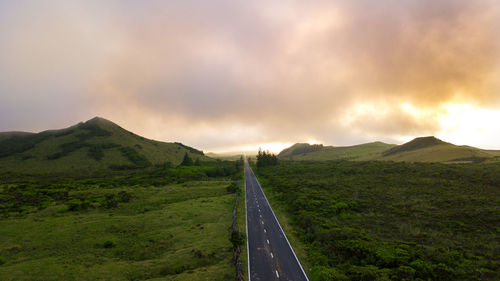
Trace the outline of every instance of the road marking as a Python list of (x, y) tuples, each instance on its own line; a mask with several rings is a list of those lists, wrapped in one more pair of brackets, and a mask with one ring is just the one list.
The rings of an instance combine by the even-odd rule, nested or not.
[[(253, 172), (251, 168), (250, 167), (249, 174), (255, 178), (257, 185), (259, 188), (264, 198), (265, 202), (269, 207), (273, 216), (278, 224), (279, 227), (290, 249), (291, 249), (294, 256), (299, 266), (303, 273), (303, 274), (307, 281), (309, 281), (309, 280), (302, 266), (293, 249), (286, 235), (283, 230), (281, 225), (268, 201), (268, 200), (262, 188), (258, 179)], [(279, 277), (277, 271), (276, 272), (276, 273), (279, 279)]]
[(273, 258), (274, 258), (272, 251), (270, 254), (272, 259)]
[(264, 232), (267, 233), (266, 229), (264, 229)]
[(267, 244), (269, 244), (269, 240), (267, 238), (266, 242), (267, 240)]
[(262, 224), (264, 224), (264, 221), (262, 221)]
[[(251, 281), (250, 259), (249, 243), (249, 239), (246, 239), (247, 253), (248, 280)], [(248, 202), (245, 202), (245, 219), (246, 219), (245, 223), (246, 231), (246, 235), (248, 235), (248, 213), (247, 208)], [(247, 198), (247, 183), (246, 185), (247, 179), (245, 174), (244, 184), (245, 194), (245, 201), (249, 200), (249, 198)]]
[(260, 215), (260, 218), (262, 218), (262, 215)]
[(279, 277), (279, 275), (277, 270), (275, 270), (275, 272), (278, 279)]

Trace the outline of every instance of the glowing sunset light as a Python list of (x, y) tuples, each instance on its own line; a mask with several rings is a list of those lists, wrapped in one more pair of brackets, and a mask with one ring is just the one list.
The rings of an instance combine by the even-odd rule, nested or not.
[[(500, 111), (476, 107), (469, 105), (451, 104), (446, 106), (446, 113), (438, 117), (438, 121), (442, 129), (436, 135), (441, 138), (460, 145), (470, 145), (490, 149), (496, 149), (500, 148)], [(490, 140), (498, 140), (495, 142), (490, 142)]]

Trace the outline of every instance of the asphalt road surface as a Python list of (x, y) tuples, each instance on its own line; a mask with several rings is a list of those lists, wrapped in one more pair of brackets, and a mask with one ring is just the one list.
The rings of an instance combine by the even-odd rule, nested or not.
[(308, 280), (303, 269), (285, 235), (260, 186), (247, 161), (245, 161), (245, 181), (246, 197), (247, 219), (247, 239), (248, 255), (249, 277), (250, 281), (254, 281), (291, 280), (295, 281)]

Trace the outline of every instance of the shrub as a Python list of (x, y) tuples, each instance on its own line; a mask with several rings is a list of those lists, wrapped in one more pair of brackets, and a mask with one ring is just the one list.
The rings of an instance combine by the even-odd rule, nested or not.
[(72, 199), (67, 202), (69, 212), (70, 211), (76, 211), (85, 210), (89, 207), (89, 203), (87, 201), (83, 201), (79, 199)]
[(322, 266), (316, 266), (312, 268), (311, 273), (311, 280), (324, 281), (337, 281), (348, 280), (347, 276), (339, 272), (334, 268)]
[(411, 267), (407, 266), (400, 266), (397, 270), (396, 272), (397, 276), (398, 279), (405, 280), (413, 280), (416, 272), (416, 270)]
[(379, 275), (379, 268), (375, 266), (370, 265), (368, 266), (353, 266), (349, 269), (348, 274), (351, 280), (369, 281), (374, 280), (381, 279)]
[(104, 207), (109, 209), (112, 208), (116, 208), (118, 205), (118, 201), (117, 197), (113, 194), (107, 194), (105, 198), (105, 200), (103, 204)]
[(230, 240), (234, 247), (235, 246), (240, 245), (241, 247), (245, 241), (245, 234), (238, 230), (232, 230)]
[(234, 182), (231, 183), (231, 184), (226, 187), (228, 188), (226, 188), (229, 193), (240, 193), (240, 189), (238, 185)]
[(106, 240), (103, 244), (103, 248), (113, 248), (117, 245), (112, 241), (107, 240), (107, 242)]
[(125, 191), (120, 191), (117, 196), (118, 196), (119, 203), (120, 202), (129, 202), (131, 200), (132, 196), (131, 194)]
[(446, 265), (442, 263), (440, 263), (435, 266), (433, 271), (434, 279), (435, 280), (454, 280), (454, 272)]
[(151, 164), (147, 158), (136, 151), (134, 148), (130, 147), (122, 147), (121, 146), (120, 151), (125, 158), (126, 158), (131, 162), (137, 167), (140, 168), (144, 168), (150, 166)]

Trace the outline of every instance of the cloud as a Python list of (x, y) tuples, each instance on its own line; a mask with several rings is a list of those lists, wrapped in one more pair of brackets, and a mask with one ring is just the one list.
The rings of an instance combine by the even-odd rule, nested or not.
[[(85, 116), (101, 115), (146, 136), (168, 140), (179, 140), (204, 149), (241, 146), (246, 144), (315, 140), (330, 144), (347, 144), (378, 139), (395, 140), (403, 136), (437, 133), (442, 129), (439, 119), (440, 114), (447, 114), (442, 105), (451, 103), (468, 104), (500, 110), (499, 60), (500, 48), (500, 5), (495, 0), (401, 1), (237, 1), (220, 0), (216, 1), (147, 1), (139, 3), (131, 1), (71, 1), (44, 1), (38, 5), (0, 3), (6, 17), (0, 20), (0, 37), (5, 44), (0, 45), (0, 60), (7, 62), (0, 67), (0, 94), (5, 102), (0, 105), (0, 129), (37, 129), (45, 123), (59, 125), (62, 118), (77, 122)], [(39, 111), (30, 111), (35, 103), (40, 107)]]

